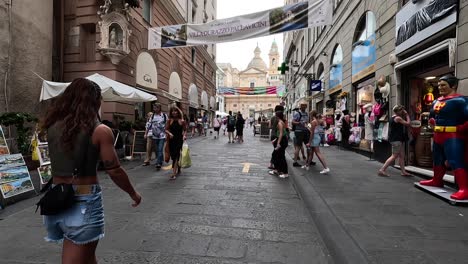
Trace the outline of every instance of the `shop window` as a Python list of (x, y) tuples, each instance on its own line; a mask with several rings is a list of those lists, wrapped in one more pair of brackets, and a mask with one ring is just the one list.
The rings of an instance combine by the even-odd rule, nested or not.
[(342, 68), (343, 54), (342, 50), (341, 45), (337, 45), (333, 53), (331, 62), (330, 71), (330, 84), (329, 82), (330, 87), (328, 88), (334, 88), (339, 86), (342, 82)]

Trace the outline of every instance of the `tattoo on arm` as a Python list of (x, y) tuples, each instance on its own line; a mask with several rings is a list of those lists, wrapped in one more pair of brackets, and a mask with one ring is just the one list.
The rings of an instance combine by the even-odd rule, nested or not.
[(110, 170), (115, 169), (120, 167), (120, 164), (114, 159), (112, 160), (104, 160), (103, 163), (104, 167), (106, 170)]

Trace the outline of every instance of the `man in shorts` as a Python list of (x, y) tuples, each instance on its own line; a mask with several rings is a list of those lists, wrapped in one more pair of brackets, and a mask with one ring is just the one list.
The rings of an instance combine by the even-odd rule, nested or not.
[(295, 138), (294, 145), (295, 143), (295, 151), (293, 167), (301, 167), (301, 165), (297, 162), (299, 158), (299, 153), (304, 144), (307, 144), (309, 141), (309, 131), (307, 125), (309, 122), (309, 117), (307, 111), (306, 112), (307, 107), (307, 103), (303, 100), (300, 104), (300, 110), (294, 111), (293, 116), (292, 125), (296, 127), (294, 132)]

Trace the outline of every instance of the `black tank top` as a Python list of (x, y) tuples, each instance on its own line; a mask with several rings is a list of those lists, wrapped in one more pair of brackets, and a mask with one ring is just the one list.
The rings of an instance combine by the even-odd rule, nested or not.
[(169, 131), (174, 135), (173, 141), (175, 139), (183, 139), (183, 129), (182, 125), (179, 124), (179, 120), (174, 120), (170, 121), (172, 122), (169, 127)]
[(389, 134), (388, 141), (391, 142), (401, 142), (406, 141), (405, 131), (404, 128), (403, 124), (396, 122), (395, 119), (398, 116), (395, 116), (391, 117), (389, 125)]
[[(93, 145), (91, 135), (84, 133), (79, 133), (73, 143), (73, 152), (65, 150), (61, 138), (63, 133), (62, 122), (57, 122), (47, 130), (49, 149), (49, 154), (51, 162), (52, 172), (52, 176), (72, 177), (76, 166), (80, 170), (79, 175), (86, 176), (97, 176), (97, 166), (99, 155), (99, 150), (97, 146)], [(82, 164), (78, 164), (77, 160), (83, 160)], [(100, 124), (98, 122), (95, 127)]]

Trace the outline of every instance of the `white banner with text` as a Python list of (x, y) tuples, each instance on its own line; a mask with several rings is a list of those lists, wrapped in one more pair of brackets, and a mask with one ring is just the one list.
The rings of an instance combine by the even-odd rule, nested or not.
[(253, 38), (275, 34), (290, 31), (308, 28), (328, 25), (332, 23), (332, 6), (329, 0), (310, 0), (264, 11), (225, 19), (214, 20), (204, 24), (184, 24), (150, 28), (148, 39), (148, 49), (154, 49), (201, 45), (213, 44)]

